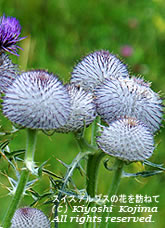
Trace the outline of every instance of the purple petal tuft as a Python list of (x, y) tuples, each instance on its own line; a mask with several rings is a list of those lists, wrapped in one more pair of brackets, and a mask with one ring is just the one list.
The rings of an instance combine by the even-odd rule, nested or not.
[(16, 18), (12, 17), (5, 17), (5, 15), (4, 14), (1, 18), (0, 16), (0, 49), (2, 49), (4, 51), (10, 52), (11, 54), (18, 55), (17, 52), (18, 47), (20, 50), (20, 47), (15, 44), (20, 41), (26, 37), (19, 37), (21, 33), (21, 27), (18, 20)]

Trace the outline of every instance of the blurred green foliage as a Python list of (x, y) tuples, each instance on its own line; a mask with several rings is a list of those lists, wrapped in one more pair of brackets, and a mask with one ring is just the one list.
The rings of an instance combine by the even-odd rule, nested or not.
[[(134, 75), (142, 75), (147, 80), (152, 81), (152, 87), (156, 92), (160, 91), (165, 92), (165, 30), (165, 4), (164, 0), (133, 0), (87, 0), (26, 0), (0, 0), (0, 15), (12, 16), (17, 18), (22, 26), (22, 36), (28, 36), (20, 45), (25, 50), (20, 52), (20, 57), (12, 57), (14, 62), (20, 65), (22, 70), (33, 69), (48, 69), (48, 71), (56, 73), (64, 82), (68, 82), (70, 78), (70, 73), (77, 62), (84, 56), (93, 51), (101, 49), (106, 49), (120, 57), (128, 66), (130, 73)], [(35, 161), (39, 164), (49, 159), (47, 168), (59, 175), (64, 175), (65, 169), (56, 159), (60, 159), (66, 163), (70, 163), (79, 151), (75, 140), (72, 134), (56, 134), (49, 137), (40, 132), (38, 136), (38, 141)], [(150, 178), (123, 179), (120, 186), (119, 194), (135, 194), (160, 195), (159, 212), (154, 215), (155, 223), (149, 224), (144, 223), (114, 224), (110, 227), (148, 227), (153, 228), (160, 227), (164, 227), (165, 203), (165, 176), (161, 174)], [(8, 163), (1, 157), (0, 163), (1, 167), (0, 206), (0, 219), (1, 221), (11, 199), (7, 194), (8, 192), (3, 185), (9, 186), (7, 178), (4, 174), (12, 176), (11, 167), (8, 171)], [(150, 161), (157, 163), (163, 163), (165, 159), (164, 151), (165, 145), (165, 132), (163, 128), (160, 133), (155, 136), (156, 150)], [(111, 173), (106, 170), (102, 163), (99, 173), (98, 193), (106, 194), (108, 190), (111, 179)], [(11, 151), (25, 148), (26, 132), (22, 130), (10, 138), (10, 145)], [(47, 178), (43, 178), (36, 188), (41, 194), (48, 189), (49, 184)], [(11, 129), (11, 123), (1, 115), (1, 131), (6, 131)], [(75, 180), (76, 184), (79, 189), (84, 188), (85, 182), (78, 172), (75, 172)], [(122, 47), (126, 45), (130, 46), (132, 50), (131, 56), (127, 57), (122, 56)], [(144, 168), (137, 163), (126, 167), (126, 170), (136, 172)], [(21, 205), (25, 206), (32, 201), (26, 196)], [(51, 214), (51, 208), (47, 209), (44, 205), (42, 208), (47, 214)], [(67, 227), (77, 227), (79, 226), (71, 222)], [(1, 142), (5, 141), (7, 137), (1, 137)], [(66, 227), (66, 224), (61, 224), (61, 227)], [(88, 134), (90, 137), (90, 129), (88, 129)]]

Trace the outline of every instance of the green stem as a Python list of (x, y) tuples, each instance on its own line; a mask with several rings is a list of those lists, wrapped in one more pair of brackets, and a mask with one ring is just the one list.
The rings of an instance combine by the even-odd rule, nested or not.
[[(113, 172), (115, 172), (113, 177), (111, 186), (108, 199), (112, 198), (111, 197), (111, 196), (116, 195), (118, 190), (121, 178), (124, 165), (124, 161), (122, 161), (118, 159), (116, 159), (114, 166), (115, 171)], [(109, 213), (108, 212), (104, 212), (102, 216), (102, 223), (100, 224), (100, 228), (108, 228), (109, 226), (109, 220), (106, 221), (106, 217), (109, 217)], [(106, 205), (109, 207), (111, 206), (111, 201)]]
[[(96, 139), (98, 128), (98, 123), (100, 122), (100, 118), (98, 116), (92, 124), (91, 142), (91, 146), (97, 148), (96, 152), (88, 156), (87, 167), (87, 176), (86, 183), (87, 187), (86, 188), (88, 195), (92, 198), (94, 198), (97, 191), (97, 179), (99, 167), (99, 165), (102, 159), (105, 155), (106, 154), (100, 151), (99, 151), (97, 147)], [(94, 228), (96, 227), (96, 223), (92, 224), (93, 223), (86, 223), (86, 228)], [(96, 203), (92, 202), (90, 203), (89, 203), (88, 207), (94, 207)], [(95, 212), (90, 212), (90, 216), (93, 217), (95, 216)]]
[(98, 151), (100, 152), (94, 153), (96, 154), (91, 154), (88, 156), (87, 169), (87, 192), (90, 197), (94, 198), (96, 193), (97, 187), (97, 178), (98, 174), (99, 166), (101, 160), (105, 155), (105, 153)]
[(14, 213), (18, 206), (21, 200), (25, 190), (26, 184), (28, 180), (29, 174), (29, 167), (33, 167), (30, 165), (34, 164), (33, 159), (34, 159), (34, 155), (36, 142), (36, 130), (27, 129), (27, 143), (25, 155), (25, 163), (27, 167), (28, 168), (23, 168), (22, 172), (19, 179), (18, 183), (16, 187), (16, 190), (10, 205), (4, 218), (3, 223), (3, 228), (9, 228), (11, 224), (11, 220), (14, 214)]
[(93, 146), (97, 146), (96, 142), (96, 138), (98, 127), (98, 123), (100, 122), (100, 118), (98, 115), (94, 121), (93, 120), (92, 126), (91, 141), (91, 145)]
[(11, 202), (11, 203), (5, 216), (3, 224), (3, 228), (9, 228), (11, 223), (11, 220), (13, 216), (16, 209), (20, 202), (27, 182), (29, 174), (28, 170), (26, 170), (24, 169), (21, 174), (17, 187), (16, 191)]
[(96, 152), (97, 150), (98, 149), (93, 146), (89, 144), (88, 143), (83, 137), (79, 136), (76, 134), (75, 133), (75, 137), (79, 147), (80, 147), (80, 151), (83, 152), (87, 152), (88, 151), (92, 152)]
[[(97, 180), (99, 165), (102, 159), (105, 155), (106, 154), (102, 152), (97, 150), (94, 154), (89, 155), (87, 163), (87, 178), (86, 182), (87, 186), (87, 192), (90, 197), (95, 197), (96, 190), (97, 184)], [(98, 118), (97, 116), (92, 125), (91, 143), (92, 146), (97, 147), (96, 138), (97, 133), (98, 129), (98, 124), (100, 121), (99, 116)]]
[(122, 160), (116, 159), (114, 167), (115, 168), (115, 172), (113, 178), (111, 187), (110, 191), (109, 196), (115, 195), (117, 193), (119, 186), (121, 178), (124, 165), (124, 162)]
[(27, 141), (26, 148), (25, 159), (25, 163), (27, 167), (30, 171), (34, 172), (34, 158), (36, 143), (37, 130), (33, 129), (27, 129)]

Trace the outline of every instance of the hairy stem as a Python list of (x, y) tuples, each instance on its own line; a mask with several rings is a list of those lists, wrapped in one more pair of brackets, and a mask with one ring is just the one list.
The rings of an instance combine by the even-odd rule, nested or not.
[(90, 154), (88, 157), (87, 170), (87, 178), (86, 182), (87, 186), (87, 192), (90, 197), (94, 198), (96, 193), (97, 187), (97, 179), (99, 167), (99, 165), (102, 159), (105, 155), (106, 154), (100, 151), (98, 151), (98, 152), (94, 154)]
[[(99, 165), (102, 159), (105, 155), (106, 154), (102, 152), (97, 149), (96, 152), (90, 155), (89, 155), (87, 163), (87, 178), (86, 182), (87, 186), (87, 192), (90, 197), (95, 197), (96, 190), (97, 184), (97, 177), (98, 175)], [(98, 129), (98, 124), (100, 121), (100, 120), (98, 116), (93, 123), (92, 126), (91, 143), (91, 145), (97, 148), (96, 139), (96, 137)]]
[(28, 168), (23, 168), (17, 185), (16, 188), (13, 198), (8, 209), (3, 221), (3, 228), (9, 228), (11, 224), (11, 220), (14, 214), (14, 213), (18, 206), (23, 196), (25, 190), (29, 175), (29, 166), (30, 168), (29, 164), (33, 164), (34, 163), (33, 161), (35, 149), (36, 141), (36, 130), (27, 129), (27, 144), (25, 154), (25, 163), (27, 167)]
[(14, 195), (10, 205), (4, 219), (3, 226), (3, 228), (9, 228), (11, 223), (11, 220), (13, 216), (15, 211), (21, 200), (22, 196), (24, 192), (25, 187), (28, 179), (29, 174), (28, 170), (24, 169), (21, 174), (17, 187), (17, 188)]
[(119, 186), (121, 178), (124, 165), (124, 162), (122, 160), (116, 159), (115, 163), (115, 167), (113, 168), (115, 168), (115, 172), (113, 178), (111, 187), (110, 191), (109, 196), (115, 195), (117, 193)]
[(37, 130), (33, 129), (27, 129), (27, 141), (26, 148), (25, 159), (25, 163), (27, 167), (30, 171), (34, 172), (34, 158), (36, 143)]
[(98, 115), (94, 121), (93, 121), (92, 125), (91, 140), (91, 145), (93, 146), (97, 146), (96, 141), (96, 137), (98, 129), (98, 124), (100, 121), (100, 119)]
[[(114, 166), (114, 175), (112, 181), (111, 188), (110, 186), (110, 191), (108, 197), (109, 201), (111, 197), (111, 196), (116, 195), (118, 190), (121, 178), (124, 165), (124, 161), (122, 161), (118, 159), (116, 159)], [(109, 228), (109, 222), (108, 218), (109, 216), (109, 212), (104, 212), (102, 215), (102, 221), (100, 225), (100, 228)], [(111, 201), (106, 205), (109, 207), (111, 206)]]
[[(105, 155), (103, 152), (98, 150), (96, 141), (96, 139), (98, 128), (98, 123), (100, 122), (100, 118), (98, 116), (93, 123), (92, 125), (91, 142), (91, 146), (94, 146), (97, 150), (96, 149), (95, 153), (91, 154), (88, 156), (87, 165), (87, 171), (86, 188), (88, 195), (92, 198), (94, 198), (96, 194), (97, 190), (97, 181), (99, 166), (102, 159)], [(94, 228), (96, 227), (96, 223), (86, 223), (85, 226), (87, 228)], [(88, 206), (89, 207), (94, 207), (95, 205), (95, 203), (94, 202), (90, 202)], [(90, 212), (90, 216), (93, 217), (95, 216), (95, 212)]]
[(75, 134), (75, 137), (81, 152), (85, 152), (89, 151), (94, 153), (97, 152), (97, 148), (89, 144), (88, 143), (85, 139), (84, 137), (79, 136)]

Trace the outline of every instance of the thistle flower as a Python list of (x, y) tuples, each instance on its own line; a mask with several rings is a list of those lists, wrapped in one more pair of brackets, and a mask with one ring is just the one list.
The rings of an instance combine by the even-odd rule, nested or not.
[(121, 160), (124, 160), (132, 162), (135, 161), (142, 161), (149, 158), (152, 154), (154, 149), (154, 143), (153, 136), (149, 129), (142, 123), (134, 118), (130, 117), (126, 117), (120, 119), (113, 122), (107, 127), (103, 127), (102, 126), (103, 130), (100, 137), (99, 135), (97, 138), (97, 142), (99, 146), (104, 152)]
[(71, 113), (69, 118), (67, 122), (64, 126), (59, 129), (56, 130), (59, 132), (65, 132), (65, 133), (73, 131), (75, 132), (77, 131), (85, 125), (87, 126), (91, 124), (95, 118), (96, 116), (96, 109), (93, 99), (92, 93), (84, 91), (83, 89), (72, 84), (68, 84), (67, 86), (68, 92), (70, 96), (71, 100)]
[(125, 45), (121, 47), (120, 52), (122, 56), (127, 58), (128, 57), (132, 56), (133, 52), (133, 48), (129, 45)]
[(11, 224), (11, 228), (50, 228), (50, 223), (47, 217), (42, 211), (35, 208), (31, 208), (25, 207), (26, 208), (21, 208), (17, 209), (12, 219)]
[(92, 91), (95, 87), (101, 83), (107, 78), (114, 77), (114, 78), (118, 78), (119, 76), (126, 77), (128, 76), (128, 72), (126, 66), (115, 56), (106, 51), (100, 50), (102, 51), (97, 51), (92, 53), (87, 56), (80, 62), (76, 65), (72, 73), (71, 82), (77, 85), (82, 87), (86, 90), (88, 91)]
[(159, 129), (162, 118), (162, 101), (157, 93), (153, 92), (149, 85), (142, 80), (134, 77), (132, 78), (121, 78), (116, 79), (106, 79), (104, 83), (96, 88), (95, 93), (94, 92), (96, 99), (95, 99), (97, 111), (104, 120), (109, 123), (124, 116), (130, 116), (136, 118), (142, 122), (151, 129), (152, 133)]
[(17, 41), (18, 42), (25, 38), (26, 37), (19, 37), (21, 32), (21, 27), (18, 20), (16, 18), (12, 17), (5, 17), (4, 14), (1, 18), (0, 16), (0, 51), (6, 51), (12, 53), (10, 54), (18, 55), (17, 53), (17, 49), (19, 48), (21, 48), (16, 45)]
[(0, 92), (6, 93), (5, 92), (7, 88), (12, 82), (16, 77), (16, 76), (18, 73), (18, 71), (17, 66), (12, 63), (12, 62), (9, 58), (7, 54), (3, 53), (1, 53), (0, 56)]
[(3, 99), (3, 112), (6, 117), (13, 122), (28, 128), (37, 129), (43, 129), (47, 130), (54, 129), (58, 128), (64, 125), (67, 121), (69, 117), (70, 111), (70, 99), (68, 93), (66, 89), (58, 79), (54, 75), (42, 70), (36, 70), (23, 73), (17, 77), (14, 81), (11, 86), (9, 86)]

